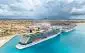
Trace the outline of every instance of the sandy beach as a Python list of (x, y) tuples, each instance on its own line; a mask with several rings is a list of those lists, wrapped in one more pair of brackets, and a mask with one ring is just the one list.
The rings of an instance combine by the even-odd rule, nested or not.
[(0, 37), (0, 47), (1, 47), (10, 40), (17, 35), (11, 35), (9, 36)]

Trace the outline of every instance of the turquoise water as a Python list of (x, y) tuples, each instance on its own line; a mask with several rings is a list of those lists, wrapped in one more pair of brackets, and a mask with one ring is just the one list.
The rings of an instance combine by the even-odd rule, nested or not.
[(58, 36), (54, 38), (41, 43), (36, 45), (29, 48), (28, 48), (21, 50), (16, 49), (16, 47), (15, 47), (18, 42), (20, 37), (18, 36), (15, 37), (1, 48), (0, 49), (0, 53), (85, 53), (85, 27), (84, 29), (85, 25), (84, 24), (82, 25), (78, 25), (75, 30), (68, 33), (63, 33)]

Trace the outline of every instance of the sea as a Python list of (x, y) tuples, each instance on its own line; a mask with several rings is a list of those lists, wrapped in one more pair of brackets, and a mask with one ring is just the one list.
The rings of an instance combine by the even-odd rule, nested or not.
[(21, 36), (17, 35), (3, 46), (3, 47), (0, 48), (0, 53), (85, 53), (85, 24), (82, 23), (81, 25), (81, 23), (77, 25), (73, 31), (69, 32), (65, 32), (59, 35), (54, 38), (48, 40), (38, 44), (28, 48), (22, 49), (20, 50), (16, 48), (17, 43), (18, 44), (20, 37)]

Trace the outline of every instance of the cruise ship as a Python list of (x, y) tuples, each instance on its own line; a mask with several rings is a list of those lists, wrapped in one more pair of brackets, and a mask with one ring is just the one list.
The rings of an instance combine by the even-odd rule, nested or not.
[[(30, 33), (26, 33), (22, 35), (21, 36), (20, 42), (16, 45), (16, 48), (20, 49), (24, 49), (25, 48), (30, 47), (37, 44), (47, 40), (53, 38), (57, 36), (61, 33), (61, 30), (59, 29), (55, 26), (48, 26), (50, 27), (46, 26), (45, 28), (45, 24), (42, 28), (38, 28), (38, 30), (34, 32), (31, 31)], [(39, 31), (39, 29), (40, 29), (40, 30)]]
[[(69, 32), (73, 30), (76, 25), (74, 24), (72, 24), (60, 26), (55, 25), (55, 26), (50, 25), (46, 24), (44, 25), (40, 24), (42, 25), (33, 27), (31, 26), (34, 31), (35, 29), (34, 33), (32, 30), (29, 30), (30, 32), (22, 34), (21, 37), (20, 41), (16, 46), (16, 48), (20, 49), (24, 49), (25, 48), (30, 47), (37, 44), (47, 40), (53, 38), (57, 36), (63, 32)], [(37, 28), (37, 29), (36, 30), (36, 28)]]

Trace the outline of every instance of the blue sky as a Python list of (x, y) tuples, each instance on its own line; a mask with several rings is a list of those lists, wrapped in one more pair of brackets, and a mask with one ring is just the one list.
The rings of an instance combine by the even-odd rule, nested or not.
[(83, 0), (0, 0), (0, 16), (30, 16), (32, 18), (37, 17), (35, 18), (47, 17), (48, 17), (48, 18), (52, 16), (57, 17), (68, 17), (72, 14), (85, 14), (85, 1)]

